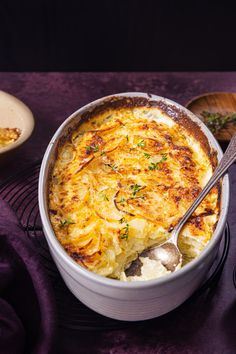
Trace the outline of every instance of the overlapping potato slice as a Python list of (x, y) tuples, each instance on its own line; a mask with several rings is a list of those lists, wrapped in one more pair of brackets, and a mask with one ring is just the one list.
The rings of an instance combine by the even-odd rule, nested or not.
[[(83, 266), (101, 275), (119, 279), (123, 271), (138, 254), (151, 245), (161, 243), (168, 239), (170, 232), (196, 197), (212, 173), (211, 161), (194, 137), (189, 134), (173, 120), (156, 107), (123, 108), (109, 109), (82, 123), (59, 149), (50, 184), (49, 203), (51, 221), (56, 235), (61, 243), (74, 260)], [(218, 187), (215, 187), (200, 205), (182, 231), (180, 238), (180, 248), (184, 255), (185, 262), (199, 255), (211, 237), (218, 217), (219, 209)]]

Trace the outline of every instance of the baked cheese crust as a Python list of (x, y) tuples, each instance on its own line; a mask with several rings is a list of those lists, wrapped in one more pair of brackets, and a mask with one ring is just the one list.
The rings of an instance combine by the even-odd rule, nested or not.
[[(87, 269), (103, 276), (120, 279), (122, 273), (138, 254), (151, 245), (161, 243), (168, 239), (171, 231), (197, 196), (212, 174), (214, 166), (211, 154), (188, 128), (180, 124), (161, 108), (157, 106), (142, 106), (138, 107), (112, 107), (93, 115), (78, 126), (58, 148), (57, 158), (53, 167), (49, 187), (49, 206), (50, 218), (55, 234), (62, 245), (73, 259)], [(186, 224), (180, 235), (179, 246), (184, 258), (185, 263), (198, 256), (211, 238), (218, 218), (220, 189), (218, 185), (212, 190)]]

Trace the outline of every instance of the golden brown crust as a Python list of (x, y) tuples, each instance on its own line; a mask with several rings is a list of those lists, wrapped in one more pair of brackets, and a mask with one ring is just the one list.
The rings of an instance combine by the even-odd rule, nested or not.
[(82, 120), (90, 119), (95, 116), (104, 112), (109, 109), (129, 108), (140, 107), (158, 107), (170, 117), (190, 132), (201, 144), (204, 151), (208, 153), (209, 157), (212, 152), (213, 154), (212, 161), (215, 161), (215, 155), (211, 150), (207, 139), (198, 124), (191, 120), (184, 111), (180, 109), (173, 105), (170, 105), (161, 100), (152, 100), (142, 97), (123, 97), (115, 96), (111, 98), (106, 102), (96, 107), (91, 111), (84, 113), (81, 117)]
[(170, 105), (161, 100), (152, 100), (142, 97), (125, 97), (115, 96), (110, 98), (106, 101), (98, 105), (93, 109), (82, 114), (79, 120), (79, 122), (75, 122), (74, 126), (68, 128), (60, 139), (59, 138), (58, 147), (63, 145), (70, 137), (74, 130), (76, 130), (82, 122), (83, 122), (110, 109), (114, 110), (122, 108), (149, 107), (158, 107), (169, 116), (179, 124), (189, 131), (190, 134), (194, 136), (196, 140), (200, 142), (201, 146), (211, 159), (214, 167), (217, 165), (217, 159), (216, 152), (211, 150), (210, 146), (206, 137), (202, 131), (198, 124), (191, 120), (184, 111), (180, 109), (173, 105)]

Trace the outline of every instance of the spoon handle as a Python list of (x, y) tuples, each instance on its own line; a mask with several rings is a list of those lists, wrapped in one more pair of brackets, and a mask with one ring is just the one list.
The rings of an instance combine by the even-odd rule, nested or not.
[(176, 226), (172, 232), (172, 236), (177, 242), (177, 238), (180, 231), (185, 223), (206, 196), (214, 186), (216, 183), (224, 174), (236, 159), (236, 133), (232, 138), (225, 153), (224, 154), (219, 164), (216, 168), (212, 176), (191, 206), (184, 215), (180, 221)]

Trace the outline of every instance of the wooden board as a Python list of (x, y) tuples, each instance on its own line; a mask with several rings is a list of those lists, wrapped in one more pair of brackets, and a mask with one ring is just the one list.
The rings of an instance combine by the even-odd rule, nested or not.
[[(186, 105), (186, 107), (202, 120), (204, 119), (201, 115), (202, 111), (225, 113), (236, 113), (236, 93), (216, 92), (211, 93), (207, 93), (200, 96), (195, 97), (190, 101)], [(229, 141), (233, 135), (236, 131), (236, 124), (228, 123), (225, 127), (218, 132), (214, 134), (218, 141)]]

